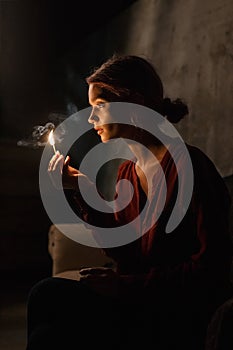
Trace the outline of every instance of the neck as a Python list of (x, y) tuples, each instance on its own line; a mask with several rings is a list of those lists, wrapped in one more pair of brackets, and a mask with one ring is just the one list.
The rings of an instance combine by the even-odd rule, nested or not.
[(167, 147), (162, 144), (153, 144), (143, 145), (139, 143), (134, 142), (130, 142), (128, 145), (131, 151), (135, 156), (137, 160), (136, 164), (142, 168), (142, 169), (151, 165), (151, 166), (156, 165), (158, 161), (160, 162), (165, 154), (167, 150)]

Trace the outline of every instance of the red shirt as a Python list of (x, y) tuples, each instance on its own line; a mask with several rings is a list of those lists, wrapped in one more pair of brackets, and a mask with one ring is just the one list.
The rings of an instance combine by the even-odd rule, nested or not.
[[(228, 221), (230, 205), (230, 196), (223, 180), (213, 163), (202, 151), (195, 147), (187, 145), (193, 168), (194, 182), (192, 197), (186, 213), (178, 226), (170, 233), (164, 232), (176, 200), (178, 191), (178, 182), (177, 163), (185, 172), (186, 158), (178, 148), (176, 165), (169, 151), (165, 154), (160, 164), (165, 176), (167, 188), (164, 207), (158, 219), (156, 220), (157, 211), (159, 207), (160, 197), (164, 197), (164, 189), (161, 182), (163, 177), (155, 176), (152, 180), (152, 199), (143, 218), (131, 227), (137, 234), (144, 220), (150, 229), (135, 241), (122, 246), (104, 249), (106, 253), (116, 261), (119, 272), (131, 291), (136, 291), (134, 296), (143, 295), (147, 298), (154, 298), (156, 294), (160, 295), (167, 291), (185, 295), (190, 294), (201, 295), (210, 293), (214, 294), (217, 300), (221, 299), (229, 285), (229, 276), (232, 257), (232, 246), (228, 229)], [(120, 166), (117, 180), (126, 179), (130, 181), (133, 186), (134, 191), (132, 199), (125, 209), (112, 214), (103, 214), (92, 209), (86, 205), (79, 194), (76, 195), (77, 203), (82, 209), (82, 216), (87, 223), (106, 227), (119, 226), (129, 222), (139, 215), (146, 201), (146, 196), (141, 187), (135, 168), (135, 162), (127, 161)], [(124, 184), (117, 187), (118, 192), (124, 193)], [(185, 190), (181, 185), (180, 191)]]

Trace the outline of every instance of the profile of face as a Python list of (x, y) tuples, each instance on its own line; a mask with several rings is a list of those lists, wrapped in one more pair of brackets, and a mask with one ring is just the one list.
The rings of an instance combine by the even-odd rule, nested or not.
[(123, 125), (119, 123), (117, 123), (114, 117), (114, 112), (110, 101), (107, 100), (103, 93), (103, 89), (96, 84), (92, 83), (89, 86), (88, 94), (89, 102), (92, 107), (92, 111), (90, 116), (88, 122), (92, 124), (97, 133), (101, 138), (101, 142), (107, 142), (112, 139), (119, 138), (131, 138), (132, 130), (130, 130), (130, 126), (126, 124)]

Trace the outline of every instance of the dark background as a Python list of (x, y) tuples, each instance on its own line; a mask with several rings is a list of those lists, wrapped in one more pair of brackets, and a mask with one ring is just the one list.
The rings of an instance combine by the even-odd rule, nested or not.
[[(43, 147), (18, 146), (18, 141), (29, 139), (35, 125), (43, 125), (53, 118), (57, 121), (70, 115), (75, 108), (79, 110), (88, 106), (87, 95), (87, 87), (84, 79), (94, 67), (98, 66), (115, 52), (137, 54), (149, 57), (156, 66), (164, 82), (165, 90), (171, 98), (183, 97), (190, 107), (190, 116), (179, 125), (178, 129), (187, 141), (196, 145), (206, 152), (214, 162), (223, 176), (230, 176), (233, 172), (232, 156), (233, 152), (232, 128), (233, 56), (233, 2), (229, 0), (186, 1), (155, 0), (121, 1), (68, 1), (10, 0), (0, 2), (0, 141), (1, 173), (0, 191), (1, 199), (0, 256), (0, 268), (1, 278), (14, 285), (18, 280), (36, 280), (51, 274), (51, 262), (48, 252), (48, 231), (51, 223), (45, 211), (40, 198), (38, 173)], [(73, 151), (73, 161), (78, 164), (86, 150), (100, 141), (91, 131), (77, 146), (78, 152)]]
[[(224, 178), (233, 196), (233, 119), (232, 115), (233, 99), (233, 4), (232, 0), (161, 0), (66, 1), (50, 0), (0, 0), (0, 162), (1, 166), (0, 195), (1, 201), (0, 218), (0, 348), (4, 350), (25, 350), (27, 322), (27, 300), (30, 289), (37, 281), (52, 275), (52, 263), (48, 250), (48, 233), (51, 223), (42, 203), (39, 187), (39, 167), (44, 147), (39, 147), (30, 140), (35, 126), (44, 126), (49, 120), (58, 124), (71, 114), (88, 106), (85, 78), (94, 69), (114, 53), (137, 54), (149, 59), (154, 65), (162, 79), (166, 96), (173, 98), (181, 97), (189, 106), (189, 115), (176, 126), (185, 141), (198, 147), (208, 155)], [(91, 147), (99, 142), (99, 138), (91, 131), (74, 144), (71, 150), (73, 163), (78, 165), (83, 156)], [(114, 167), (110, 164), (101, 173), (99, 186), (104, 190), (110, 189)], [(26, 142), (26, 146), (18, 146), (21, 141)], [(231, 225), (233, 225), (233, 210), (231, 216)]]
[[(109, 21), (135, 1), (100, 1), (96, 2), (62, 1), (49, 0), (45, 1), (0, 1), (0, 48), (1, 60), (0, 67), (1, 71), (0, 82), (0, 138), (1, 160), (1, 183), (0, 187), (1, 201), (0, 256), (0, 272), (3, 280), (12, 285), (23, 280), (35, 281), (51, 274), (51, 260), (47, 250), (48, 242), (48, 231), (51, 223), (45, 211), (40, 197), (39, 186), (39, 166), (43, 148), (30, 145), (22, 147), (17, 145), (19, 140), (30, 140), (34, 126), (46, 124), (50, 119), (51, 114), (56, 118), (52, 120), (57, 125), (64, 118), (71, 114), (73, 105), (79, 110), (88, 106), (87, 95), (87, 87), (84, 80), (93, 68), (103, 62), (106, 57), (112, 54), (114, 50), (105, 51), (104, 38), (93, 43), (91, 50), (79, 50), (80, 43), (85, 42), (85, 38), (92, 33), (106, 26)], [(76, 160), (74, 151), (73, 163), (78, 164), (83, 155), (91, 146), (99, 141), (92, 131), (78, 144), (79, 150)]]

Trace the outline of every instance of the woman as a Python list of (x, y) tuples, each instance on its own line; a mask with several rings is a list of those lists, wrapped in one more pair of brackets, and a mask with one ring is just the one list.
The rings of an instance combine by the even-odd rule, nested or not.
[[(104, 334), (109, 336), (108, 341), (101, 340), (100, 344), (112, 345), (124, 341), (145, 346), (153, 341), (157, 349), (169, 349), (176, 346), (192, 349), (204, 349), (205, 335), (207, 325), (215, 309), (230, 296), (231, 290), (229, 279), (232, 251), (228, 230), (229, 195), (222, 179), (212, 162), (197, 148), (186, 144), (189, 153), (185, 153), (183, 143), (169, 131), (161, 136), (161, 128), (158, 121), (154, 135), (144, 125), (143, 107), (146, 115), (147, 109), (162, 116), (171, 123), (178, 123), (188, 112), (188, 107), (179, 99), (172, 101), (164, 96), (163, 85), (153, 66), (146, 60), (137, 56), (120, 56), (114, 55), (87, 78), (89, 102), (92, 107), (92, 112), (88, 120), (93, 126), (103, 143), (119, 138), (125, 139), (135, 158), (123, 162), (119, 168), (116, 187), (115, 208), (111, 213), (104, 213), (93, 208), (84, 201), (82, 191), (91, 193), (95, 190), (95, 186), (86, 175), (68, 165), (71, 159), (57, 152), (50, 161), (48, 170), (52, 179), (56, 178), (57, 172), (62, 174), (64, 188), (74, 189), (74, 196), (81, 218), (95, 229), (96, 238), (102, 245), (104, 251), (116, 261), (116, 270), (104, 268), (89, 268), (80, 270), (80, 282), (49, 279), (34, 287), (30, 296), (28, 309), (29, 321), (29, 349), (34, 349), (33, 330), (41, 312), (41, 306), (49, 295), (59, 291), (60, 301), (63, 293), (72, 295), (73, 301), (85, 299), (94, 318), (99, 309), (98, 317), (104, 321), (108, 317), (114, 325), (114, 330), (104, 322)], [(105, 244), (101, 228), (108, 228), (109, 235), (112, 228), (126, 227), (122, 234), (130, 236), (121, 244)], [(190, 158), (193, 171), (193, 189), (188, 205), (184, 205), (189, 174), (186, 169)], [(178, 198), (178, 224), (173, 224), (171, 233), (167, 235), (166, 228)], [(127, 112), (123, 119), (119, 119), (118, 102), (126, 106)], [(55, 320), (44, 317), (44, 322), (52, 327)], [(122, 179), (129, 180), (133, 187), (132, 193), (125, 183)], [(74, 316), (75, 312), (64, 307), (66, 315)], [(101, 330), (97, 328), (96, 334), (100, 334)], [(58, 317), (64, 318), (65, 312)], [(119, 334), (112, 335), (117, 330)]]

